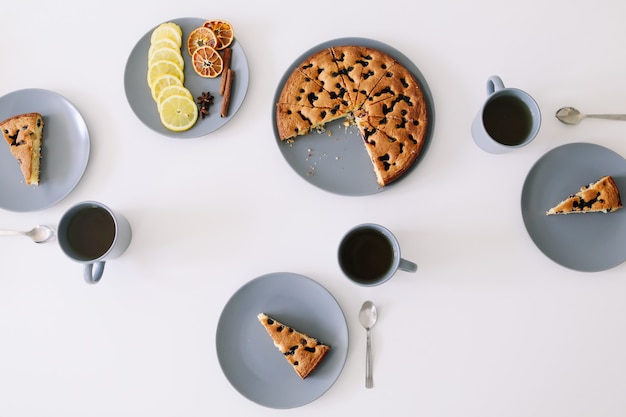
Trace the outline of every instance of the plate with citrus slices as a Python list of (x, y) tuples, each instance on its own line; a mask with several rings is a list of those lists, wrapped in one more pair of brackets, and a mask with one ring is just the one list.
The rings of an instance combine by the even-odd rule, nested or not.
[(249, 81), (249, 71), (246, 56), (236, 37), (236, 28), (226, 20), (215, 18), (177, 18), (159, 24), (148, 30), (133, 48), (127, 61), (124, 77), (125, 94), (131, 108), (140, 121), (157, 133), (174, 138), (197, 138), (213, 132), (228, 122), (236, 113), (245, 99)]

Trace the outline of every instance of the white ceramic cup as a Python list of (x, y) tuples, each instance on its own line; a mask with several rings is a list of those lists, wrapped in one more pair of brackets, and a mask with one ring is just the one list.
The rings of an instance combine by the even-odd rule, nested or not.
[(402, 258), (398, 241), (391, 231), (380, 225), (371, 223), (365, 223), (354, 227), (347, 232), (342, 239), (338, 251), (338, 260), (343, 273), (354, 283), (364, 286), (377, 286), (389, 280), (399, 270), (410, 272), (417, 272), (417, 264)]
[(533, 98), (527, 93), (519, 89), (505, 87), (500, 76), (493, 76), (488, 79), (487, 86), (487, 99), (472, 123), (471, 133), (474, 140), (479, 147), (487, 152), (497, 154), (503, 153), (526, 146), (534, 139), (539, 131), (541, 123), (541, 115), (539, 107)]
[(93, 201), (85, 201), (70, 208), (61, 218), (57, 232), (58, 241), (64, 253), (72, 259), (84, 265), (83, 277), (87, 283), (92, 284), (98, 283), (102, 277), (106, 261), (119, 257), (125, 252), (131, 241), (132, 233), (130, 225), (126, 218), (101, 203)]

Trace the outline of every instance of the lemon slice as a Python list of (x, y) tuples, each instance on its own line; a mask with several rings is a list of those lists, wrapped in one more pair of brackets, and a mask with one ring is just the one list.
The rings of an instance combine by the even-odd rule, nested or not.
[(162, 90), (167, 87), (172, 85), (176, 85), (182, 87), (183, 85), (180, 79), (176, 76), (169, 74), (165, 74), (158, 77), (154, 82), (153, 86), (151, 87), (151, 91), (152, 97), (156, 103), (158, 102), (158, 98)]
[(169, 74), (174, 76), (178, 78), (184, 84), (184, 73), (182, 69), (176, 64), (170, 61), (164, 60), (160, 60), (158, 61), (154, 61), (149, 67), (147, 73), (147, 82), (151, 89), (153, 86), (155, 81), (162, 75)]
[(180, 51), (180, 49), (175, 49), (167, 47), (163, 47), (153, 51), (153, 55), (149, 55), (148, 66), (157, 61), (162, 60), (170, 61), (178, 65), (182, 69), (184, 69), (184, 60)]
[(160, 119), (162, 123), (167, 129), (178, 132), (190, 129), (196, 122), (198, 118), (198, 109), (194, 100), (184, 95), (171, 95), (164, 100), (159, 107)]
[(166, 23), (162, 23), (161, 26), (166, 26), (170, 27), (176, 31), (182, 38), (182, 31), (181, 27), (177, 24), (173, 22), (164, 22)]
[(176, 50), (180, 50), (181, 49), (177, 46), (176, 42), (171, 39), (165, 38), (159, 40), (154, 43), (151, 43), (148, 50), (148, 55), (149, 59), (155, 52), (163, 48), (168, 48)]
[(180, 31), (176, 29), (173, 25), (169, 24), (161, 24), (152, 32), (151, 37), (151, 43), (153, 44), (163, 39), (169, 39), (175, 42), (178, 47), (180, 48), (182, 44), (182, 36)]
[(157, 103), (159, 108), (163, 102), (170, 96), (175, 95), (185, 96), (194, 101), (194, 98), (190, 91), (185, 87), (180, 85), (173, 84), (162, 88), (157, 96)]

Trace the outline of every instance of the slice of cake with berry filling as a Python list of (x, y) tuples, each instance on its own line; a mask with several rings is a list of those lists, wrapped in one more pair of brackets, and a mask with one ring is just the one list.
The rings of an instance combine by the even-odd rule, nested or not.
[(16, 115), (7, 119), (0, 123), (0, 129), (9, 146), (12, 155), (18, 160), (22, 173), (27, 185), (39, 185), (41, 149), (44, 123), (43, 118), (39, 113), (29, 113)]
[(580, 190), (547, 211), (545, 215), (598, 212), (609, 213), (622, 208), (622, 204), (619, 190), (614, 180), (611, 176), (604, 176), (599, 180), (586, 186), (582, 186)]
[(284, 324), (268, 316), (264, 313), (260, 313), (257, 317), (267, 332), (273, 340), (274, 344), (292, 366), (301, 379), (305, 379), (320, 364), (331, 348), (329, 346), (310, 336)]

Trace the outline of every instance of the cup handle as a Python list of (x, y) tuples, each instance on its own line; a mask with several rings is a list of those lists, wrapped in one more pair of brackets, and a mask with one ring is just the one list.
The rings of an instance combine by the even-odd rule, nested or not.
[(418, 267), (417, 268), (417, 264), (414, 263), (405, 259), (401, 258), (398, 267), (398, 269), (408, 272), (416, 272)]
[(487, 95), (490, 95), (497, 91), (505, 88), (502, 79), (498, 76), (493, 76), (489, 77), (487, 84)]
[(105, 265), (105, 261), (102, 261), (91, 264), (86, 264), (84, 270), (84, 280), (89, 284), (95, 284), (99, 282), (102, 277)]

